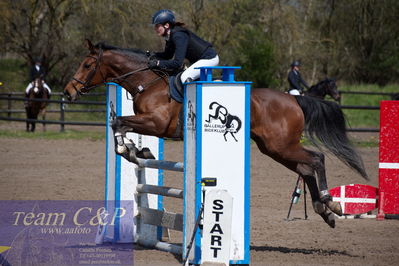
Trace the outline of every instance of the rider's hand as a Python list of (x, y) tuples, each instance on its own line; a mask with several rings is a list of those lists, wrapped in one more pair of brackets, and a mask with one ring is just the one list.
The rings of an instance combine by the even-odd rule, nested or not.
[(149, 60), (148, 62), (148, 66), (150, 69), (157, 68), (158, 68), (159, 64), (159, 60), (158, 60), (152, 59), (154, 60)]
[(155, 52), (154, 52), (147, 50), (146, 52), (146, 56), (147, 56), (149, 60), (156, 59), (156, 57)]

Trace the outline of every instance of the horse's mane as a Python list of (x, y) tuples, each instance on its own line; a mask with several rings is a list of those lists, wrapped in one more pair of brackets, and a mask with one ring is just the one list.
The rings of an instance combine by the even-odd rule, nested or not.
[(128, 55), (138, 56), (137, 55), (141, 56), (145, 56), (146, 53), (143, 51), (139, 49), (133, 48), (123, 48), (110, 45), (107, 44), (103, 42), (99, 42), (93, 47), (97, 49), (108, 50), (112, 50)]

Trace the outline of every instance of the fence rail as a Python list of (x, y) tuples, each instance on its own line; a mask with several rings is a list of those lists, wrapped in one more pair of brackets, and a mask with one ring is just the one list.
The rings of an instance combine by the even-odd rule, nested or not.
[(0, 96), (0, 100), (19, 101), (27, 101), (40, 102), (55, 103), (68, 104), (87, 105), (106, 105), (106, 102), (104, 101), (79, 101), (73, 102), (67, 101), (62, 98), (62, 100), (58, 100), (38, 99), (32, 99), (19, 97), (15, 97), (11, 96), (11, 97)]
[[(22, 92), (2, 92), (1, 94), (0, 92), (0, 96), (16, 95), (23, 96), (26, 94)], [(103, 92), (91, 92), (86, 94), (85, 93), (85, 97), (90, 96), (105, 96), (107, 95)], [(51, 95), (56, 96), (63, 96), (65, 95), (61, 92), (52, 92)]]
[(363, 95), (375, 95), (390, 96), (392, 99), (399, 96), (399, 93), (389, 92), (364, 92), (346, 91), (339, 91), (339, 92), (341, 95), (344, 94)]
[[(103, 122), (77, 121), (65, 121), (65, 113), (88, 113), (106, 112), (106, 109), (69, 109), (65, 107), (72, 105), (82, 105), (89, 106), (93, 105), (98, 106), (106, 106), (106, 101), (84, 101), (70, 102), (65, 100), (63, 93), (52, 93), (52, 96), (59, 96), (62, 98), (59, 100), (49, 99), (32, 99), (24, 98), (25, 94), (20, 92), (10, 92), (8, 93), (0, 93), (0, 101), (7, 101), (7, 109), (0, 109), (0, 120), (8, 121), (25, 122), (33, 123), (52, 124), (56, 124), (60, 125), (60, 130), (62, 133), (65, 129), (65, 125), (93, 126), (103, 126), (107, 125)], [(12, 117), (12, 114), (21, 113), (25, 113), (25, 110), (21, 109), (12, 109), (12, 101), (33, 102), (42, 102), (58, 104), (59, 105), (59, 109), (46, 110), (46, 112), (53, 113), (60, 113), (60, 120), (49, 120), (31, 119)], [(105, 96), (105, 93), (92, 93), (86, 95), (90, 96)], [(7, 116), (2, 116), (2, 114), (7, 114)]]
[[(102, 112), (106, 112), (106, 109), (66, 109), (65, 108), (64, 112), (69, 113), (91, 113)], [(0, 114), (3, 113), (24, 113), (27, 111), (23, 109), (10, 109), (12, 110), (6, 109), (0, 109)], [(61, 112), (61, 110), (53, 109), (46, 110), (46, 113), (57, 113)]]
[[(22, 92), (8, 92), (6, 93), (0, 93), (0, 100), (8, 101), (7, 109), (0, 109), (0, 116), (0, 120), (8, 121), (29, 122), (33, 122), (47, 124), (57, 124), (61, 125), (60, 131), (64, 131), (64, 126), (67, 125), (94, 126), (105, 126), (106, 124), (102, 122), (94, 122), (72, 121), (65, 121), (65, 113), (73, 113), (100, 112), (104, 113), (107, 109), (67, 109), (66, 106), (79, 104), (80, 105), (87, 105), (106, 106), (106, 101), (84, 101), (70, 102), (65, 100), (63, 93), (56, 92), (52, 93), (52, 96), (60, 96), (61, 100), (28, 99), (23, 97), (15, 97), (26, 95)], [(48, 120), (28, 119), (11, 117), (11, 114), (18, 113), (23, 113), (26, 111), (22, 109), (12, 109), (12, 101), (35, 101), (59, 104), (60, 108), (56, 109), (46, 110), (46, 112), (55, 113), (60, 113), (60, 120)], [(340, 94), (349, 94), (378, 95), (389, 96), (393, 99), (399, 97), (399, 93), (368, 92), (360, 92), (340, 91)], [(379, 110), (380, 106), (365, 106), (341, 105), (341, 109), (373, 110)], [(379, 132), (379, 128), (349, 128), (348, 132)], [(89, 93), (84, 96), (104, 96), (107, 94), (99, 92), (101, 93)], [(1, 114), (7, 113), (7, 117), (1, 115)]]
[(378, 106), (361, 106), (345, 105), (340, 105), (341, 109), (350, 109), (367, 110), (378, 110), (381, 108)]
[(10, 121), (27, 122), (37, 123), (50, 124), (68, 125), (72, 125), (91, 126), (106, 126), (106, 123), (98, 122), (86, 122), (72, 121), (68, 121), (48, 120), (31, 119), (19, 118), (15, 118), (1, 117), (0, 115), (0, 120)]

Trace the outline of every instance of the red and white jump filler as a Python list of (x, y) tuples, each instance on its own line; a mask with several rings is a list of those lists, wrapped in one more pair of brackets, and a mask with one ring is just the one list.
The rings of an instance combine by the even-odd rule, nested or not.
[(399, 101), (381, 101), (380, 108), (380, 127), (379, 160), (379, 187), (377, 188), (368, 185), (354, 184), (332, 188), (330, 191), (334, 201), (340, 202), (343, 210), (343, 214), (353, 215), (366, 213), (378, 207), (378, 212), (377, 219), (382, 220), (386, 218), (399, 218)]

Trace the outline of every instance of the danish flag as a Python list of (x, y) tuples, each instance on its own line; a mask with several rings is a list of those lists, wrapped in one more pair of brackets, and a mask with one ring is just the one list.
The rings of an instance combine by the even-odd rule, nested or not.
[(376, 208), (377, 208), (377, 199), (378, 189), (372, 186), (360, 184), (351, 184), (337, 187), (330, 189), (330, 194), (333, 198), (333, 201), (340, 202), (342, 209), (343, 214), (348, 214), (352, 215), (366, 213)]

